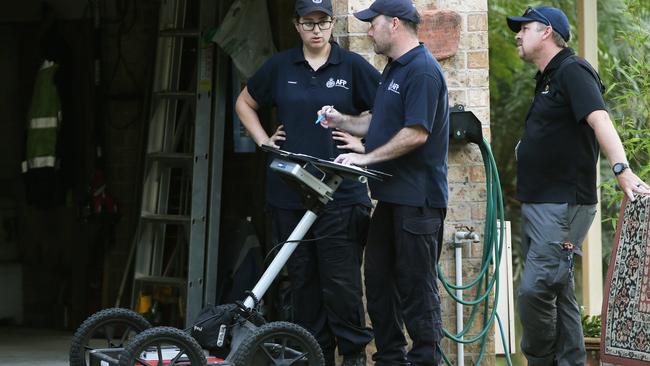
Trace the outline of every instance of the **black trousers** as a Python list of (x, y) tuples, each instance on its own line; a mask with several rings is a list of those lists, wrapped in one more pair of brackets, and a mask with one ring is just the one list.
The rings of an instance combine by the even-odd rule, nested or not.
[[(408, 206), (379, 202), (371, 220), (367, 245), (365, 253), (365, 280), (368, 310), (375, 334), (375, 340), (378, 351), (372, 356), (377, 366), (414, 365), (437, 365), (442, 361), (439, 344), (443, 336), (440, 301), (437, 285), (437, 272), (436, 265), (440, 255), (446, 209)], [(412, 349), (407, 353), (405, 348), (407, 344), (403, 331), (404, 324), (413, 342)]]
[[(360, 266), (369, 223), (369, 209), (363, 205), (325, 207), (305, 238), (313, 238), (328, 237), (312, 242), (304, 242), (297, 247), (287, 263), (287, 267), (291, 284), (293, 321), (310, 331), (316, 338), (325, 354), (327, 363), (333, 365), (334, 349), (338, 346), (339, 353), (343, 355), (352, 355), (362, 350), (373, 339), (372, 331), (366, 326), (362, 295)], [(304, 214), (305, 210), (290, 210), (271, 208), (273, 222), (274, 236), (281, 241), (286, 240)]]

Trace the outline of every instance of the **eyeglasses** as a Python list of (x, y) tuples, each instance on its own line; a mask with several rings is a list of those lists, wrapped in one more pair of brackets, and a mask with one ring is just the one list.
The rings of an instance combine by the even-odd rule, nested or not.
[(324, 21), (314, 22), (298, 22), (301, 26), (304, 31), (313, 31), (316, 25), (318, 25), (319, 30), (327, 30), (331, 28), (333, 21), (331, 20), (322, 20)]
[(545, 16), (540, 12), (534, 8), (529, 6), (526, 10), (523, 15), (525, 17), (530, 17), (531, 14), (535, 14), (537, 18), (541, 18), (542, 22), (547, 26), (551, 26), (551, 23), (547, 17)]

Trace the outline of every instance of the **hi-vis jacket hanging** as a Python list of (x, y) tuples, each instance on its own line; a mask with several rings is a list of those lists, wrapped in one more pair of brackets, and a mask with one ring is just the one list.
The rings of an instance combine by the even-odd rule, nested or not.
[(59, 169), (59, 163), (57, 155), (57, 146), (58, 134), (62, 119), (61, 104), (60, 97), (55, 84), (55, 75), (58, 68), (58, 64), (45, 60), (36, 76), (32, 98), (28, 116), (26, 148), (25, 161), (22, 162), (22, 172), (25, 173), (33, 169), (48, 168)]

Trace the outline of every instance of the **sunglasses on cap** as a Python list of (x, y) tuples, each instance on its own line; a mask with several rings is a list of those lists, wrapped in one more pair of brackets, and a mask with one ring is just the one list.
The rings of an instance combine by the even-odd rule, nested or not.
[(534, 8), (530, 6), (529, 5), (523, 15), (525, 17), (529, 17), (540, 18), (542, 22), (543, 23), (548, 26), (551, 26), (551, 23), (549, 19), (540, 12)]

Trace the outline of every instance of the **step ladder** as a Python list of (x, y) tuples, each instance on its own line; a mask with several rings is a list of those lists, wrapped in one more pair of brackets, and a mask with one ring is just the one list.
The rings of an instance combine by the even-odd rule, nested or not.
[(218, 189), (215, 195), (220, 196), (221, 154), (214, 154), (213, 150), (222, 149), (223, 144), (213, 137), (219, 147), (211, 146), (211, 136), (216, 132), (210, 127), (216, 105), (213, 100), (214, 46), (202, 39), (203, 33), (215, 26), (217, 13), (215, 2), (210, 0), (160, 0), (159, 22), (154, 71), (142, 191), (141, 211), (134, 243), (135, 255), (132, 294), (132, 308), (136, 309), (144, 291), (156, 288), (163, 288), (176, 293), (178, 312), (183, 323), (193, 320), (211, 295), (211, 290), (206, 294), (206, 284), (216, 287), (216, 257), (218, 240), (208, 240), (208, 226), (218, 218), (219, 207), (210, 208), (210, 190)]

